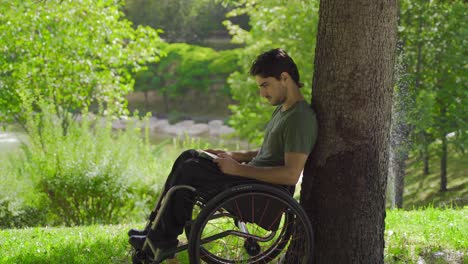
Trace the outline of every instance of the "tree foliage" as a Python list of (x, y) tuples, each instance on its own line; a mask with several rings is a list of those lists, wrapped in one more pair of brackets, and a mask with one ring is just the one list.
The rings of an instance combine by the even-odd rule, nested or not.
[[(441, 163), (446, 165), (447, 149), (447, 139), (449, 135), (453, 136), (450, 141), (455, 143), (455, 148), (461, 152), (466, 148), (468, 127), (466, 105), (468, 105), (467, 75), (468, 55), (466, 50), (468, 35), (466, 16), (467, 4), (462, 0), (448, 1), (401, 1), (400, 32), (400, 39), (403, 43), (404, 63), (407, 70), (409, 85), (409, 91), (414, 99), (414, 107), (409, 110), (409, 120), (412, 130), (411, 136), (413, 148), (420, 151), (424, 159), (428, 161), (428, 146), (437, 140), (442, 142), (440, 151)], [(441, 164), (441, 177), (445, 178), (446, 167)], [(427, 161), (424, 172), (429, 174)]]
[(410, 80), (410, 87), (413, 87), (412, 93), (417, 101), (410, 121), (414, 127), (413, 135), (416, 143), (422, 143), (417, 137), (423, 133), (429, 134), (433, 140), (446, 136), (451, 132), (456, 132), (456, 136), (461, 147), (466, 143), (466, 125), (467, 85), (468, 81), (466, 73), (468, 62), (468, 55), (466, 50), (468, 35), (468, 26), (465, 17), (467, 4), (462, 1), (402, 1), (402, 11), (400, 23), (400, 38), (404, 44), (405, 63)]
[[(169, 42), (184, 42), (192, 44), (199, 44), (203, 43), (205, 39), (215, 36), (224, 36), (228, 37), (228, 33), (221, 23), (225, 18), (225, 14), (232, 8), (222, 4), (215, 0), (183, 0), (171, 1), (167, 0), (159, 1), (131, 0), (126, 0), (127, 4), (125, 10), (127, 17), (137, 25), (147, 25), (156, 28), (161, 28), (165, 32), (160, 36)], [(236, 20), (244, 25), (245, 23), (247, 16)]]
[(79, 1), (35, 1), (31, 0), (21, 1), (0, 0), (0, 120), (7, 121), (15, 120), (24, 123), (23, 109), (25, 102), (38, 110), (37, 105), (38, 98), (54, 106), (58, 117), (63, 120), (68, 120), (68, 113), (77, 112), (92, 105), (98, 105), (108, 113), (125, 111), (125, 96), (133, 87), (132, 71), (141, 69), (146, 62), (158, 60), (159, 42), (158, 31), (148, 27), (140, 27), (133, 29), (130, 22), (123, 18), (123, 14), (120, 10), (123, 3), (118, 0), (106, 0), (97, 2), (89, 0)]
[(139, 72), (136, 77), (135, 89), (143, 92), (152, 91), (156, 91), (163, 96), (166, 107), (166, 112), (169, 111), (169, 99), (183, 102), (184, 98), (187, 93), (194, 93), (198, 95), (210, 93), (212, 97), (216, 94), (229, 94), (229, 89), (226, 82), (228, 75), (238, 69), (237, 64), (239, 50), (232, 50), (216, 51), (210, 48), (182, 43), (175, 43), (173, 44), (165, 43), (161, 45), (161, 50), (166, 54), (159, 62), (149, 64), (147, 70)]
[(245, 48), (241, 50), (239, 64), (240, 70), (230, 75), (228, 81), (234, 99), (238, 101), (238, 105), (232, 105), (231, 108), (234, 113), (229, 123), (239, 131), (240, 136), (258, 144), (262, 136), (262, 132), (271, 113), (266, 107), (267, 103), (259, 100), (258, 89), (253, 79), (247, 75), (252, 62), (258, 54), (270, 49), (279, 47), (284, 48), (295, 61), (299, 69), (301, 80), (304, 84), (303, 93), (308, 101), (311, 97), (311, 88), (317, 23), (318, 19), (318, 0), (300, 0), (286, 1), (282, 0), (260, 1), (242, 0), (244, 1), (225, 1), (231, 4), (237, 4), (237, 8), (229, 13), (229, 17), (245, 14), (249, 15), (251, 29), (248, 31), (229, 21), (224, 22), (233, 36), (233, 42), (245, 44)]

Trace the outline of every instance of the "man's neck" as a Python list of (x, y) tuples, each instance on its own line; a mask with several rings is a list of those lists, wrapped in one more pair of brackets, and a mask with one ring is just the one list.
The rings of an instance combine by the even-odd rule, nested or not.
[(282, 105), (281, 111), (283, 112), (286, 111), (295, 105), (297, 102), (305, 100), (304, 99), (304, 98), (300, 92), (298, 87), (293, 87), (293, 89), (290, 89), (288, 95), (287, 99)]

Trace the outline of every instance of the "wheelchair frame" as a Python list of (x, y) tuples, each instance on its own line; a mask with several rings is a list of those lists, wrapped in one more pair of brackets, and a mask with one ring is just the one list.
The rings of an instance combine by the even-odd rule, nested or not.
[[(298, 218), (303, 225), (302, 230), (297, 232), (304, 233), (305, 245), (298, 245), (304, 249), (304, 256), (297, 256), (295, 262), (300, 258), (299, 262), (307, 264), (311, 262), (313, 245), (313, 231), (309, 220), (303, 209), (291, 195), (280, 189), (266, 184), (244, 184), (227, 189), (221, 192), (205, 203), (199, 199), (196, 199), (196, 203), (201, 203), (204, 207), (200, 211), (196, 218), (187, 222), (190, 226), (190, 231), (187, 230), (187, 223), (185, 227), (188, 242), (178, 246), (172, 250), (164, 252), (159, 251), (149, 238), (144, 241), (143, 249), (135, 251), (133, 257), (134, 263), (160, 263), (166, 259), (187, 249), (190, 259), (190, 263), (200, 263), (200, 258), (209, 263), (240, 263), (236, 261), (230, 261), (208, 254), (203, 257), (200, 254), (201, 245), (211, 242), (219, 238), (229, 235), (233, 235), (244, 239), (244, 247), (248, 252), (250, 249), (249, 255), (258, 254), (259, 247), (257, 242), (262, 242), (269, 241), (277, 236), (276, 230), (272, 231), (268, 236), (263, 238), (250, 233), (245, 222), (253, 223), (250, 220), (243, 221), (242, 217), (237, 217), (233, 214), (229, 212), (217, 213), (224, 203), (227, 203), (234, 198), (249, 195), (256, 195), (271, 196), (267, 199), (276, 199), (283, 204), (284, 208), (280, 213), (281, 218), (285, 215), (283, 225), (290, 225), (282, 228), (277, 240), (268, 253), (260, 258), (255, 259), (246, 263), (269, 263), (271, 257), (270, 253), (274, 258), (282, 252), (288, 243), (295, 243), (294, 232), (295, 226), (293, 225)], [(156, 204), (151, 214), (155, 214), (154, 220), (147, 222), (146, 227), (155, 230), (160, 221), (162, 213), (166, 208), (168, 203), (175, 192), (182, 189), (197, 193), (194, 187), (186, 185), (178, 185), (169, 189), (165, 195), (160, 195)], [(202, 240), (201, 236), (208, 221), (224, 216), (228, 216), (235, 220), (235, 224), (239, 230), (228, 230), (221, 233)], [(144, 252), (148, 252), (149, 249), (153, 256), (146, 255)], [(252, 205), (252, 216), (254, 211)], [(195, 197), (201, 197), (199, 194)]]

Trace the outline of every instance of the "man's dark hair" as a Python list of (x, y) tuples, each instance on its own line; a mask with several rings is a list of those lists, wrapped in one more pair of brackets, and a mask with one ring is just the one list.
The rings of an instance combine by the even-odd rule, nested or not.
[(259, 76), (263, 78), (273, 77), (280, 81), (281, 72), (287, 72), (298, 86), (301, 87), (304, 85), (299, 81), (300, 78), (298, 70), (296, 65), (291, 57), (281, 48), (276, 48), (259, 55), (253, 63), (250, 69), (250, 75), (255, 76)]

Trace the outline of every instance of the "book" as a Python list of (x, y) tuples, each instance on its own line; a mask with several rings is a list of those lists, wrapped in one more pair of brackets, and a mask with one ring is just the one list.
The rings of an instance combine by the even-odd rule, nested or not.
[(214, 159), (219, 158), (217, 155), (201, 150), (198, 150), (199, 154), (200, 157), (213, 161)]

